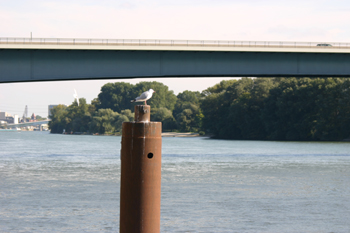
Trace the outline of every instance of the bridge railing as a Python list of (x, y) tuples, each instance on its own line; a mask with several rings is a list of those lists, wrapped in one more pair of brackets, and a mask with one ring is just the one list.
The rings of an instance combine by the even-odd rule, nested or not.
[(0, 44), (13, 44), (44, 45), (93, 45), (116, 46), (186, 46), (197, 47), (195, 46), (204, 47), (264, 47), (287, 48), (333, 48), (350, 49), (350, 43), (338, 42), (298, 42), (276, 41), (232, 41), (210, 40), (163, 40), (141, 39), (91, 39), (57, 38), (28, 38), (0, 37)]

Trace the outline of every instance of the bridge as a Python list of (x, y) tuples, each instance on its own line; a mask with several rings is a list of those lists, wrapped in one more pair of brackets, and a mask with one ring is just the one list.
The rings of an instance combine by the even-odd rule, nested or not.
[(52, 119), (46, 119), (48, 120), (44, 120), (32, 122), (27, 122), (15, 124), (8, 124), (6, 125), (8, 129), (9, 128), (25, 127), (28, 126), (38, 126), (39, 124), (39, 129), (42, 130), (42, 127), (40, 127), (44, 124), (48, 124), (51, 120)]
[(278, 42), (256, 41), (205, 41), (183, 40), (127, 40), (105, 39), (61, 39), (39, 38), (0, 38), (0, 83), (13, 82), (40, 81), (69, 80), (106, 79), (152, 77), (285, 77), (319, 77), (323, 76), (336, 77), (350, 77), (350, 43), (316, 42)]

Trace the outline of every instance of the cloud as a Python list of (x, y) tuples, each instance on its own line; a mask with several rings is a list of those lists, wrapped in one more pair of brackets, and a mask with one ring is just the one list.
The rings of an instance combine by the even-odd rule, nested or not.
[(134, 3), (128, 2), (124, 2), (120, 4), (119, 3), (119, 7), (123, 8), (130, 9), (136, 8), (136, 5), (132, 4)]

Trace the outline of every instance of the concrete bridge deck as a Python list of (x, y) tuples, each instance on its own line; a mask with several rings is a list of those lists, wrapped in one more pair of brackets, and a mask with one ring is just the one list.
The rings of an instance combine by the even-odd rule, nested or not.
[(12, 128), (18, 127), (33, 126), (45, 124), (48, 124), (51, 120), (52, 119), (49, 119), (45, 120), (37, 121), (33, 122), (29, 122), (14, 124), (7, 124), (7, 127)]
[(317, 53), (350, 53), (350, 43), (330, 42), (281, 42), (277, 41), (273, 42), (269, 41), (220, 41), (198, 40), (143, 40), (121, 39), (69, 39), (33, 38), (0, 38), (0, 49), (33, 49), (66, 50), (140, 50), (163, 51), (206, 51), (241, 52), (294, 52)]

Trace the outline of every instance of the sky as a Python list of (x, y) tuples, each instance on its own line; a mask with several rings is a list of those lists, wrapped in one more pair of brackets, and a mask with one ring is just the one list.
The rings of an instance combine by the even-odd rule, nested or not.
[[(20, 0), (13, 1), (0, 0), (0, 37), (39, 38), (80, 38), (103, 39), (152, 39), (193, 40), (270, 41), (321, 42), (350, 42), (350, 1), (346, 0), (295, 0), (291, 1), (269, 0), (141, 0)], [(4, 111), (14, 114), (22, 115), (27, 104), (29, 114), (34, 113), (41, 116), (47, 116), (47, 105), (52, 104), (71, 104), (73, 100), (74, 89), (76, 89), (79, 97), (84, 97), (89, 102), (96, 97), (104, 83), (122, 81), (135, 84), (141, 81), (158, 81), (163, 83), (177, 94), (185, 90), (201, 91), (219, 82), (225, 78), (150, 78), (146, 79), (72, 81), (25, 83), (12, 83), (0, 84), (0, 111)]]

